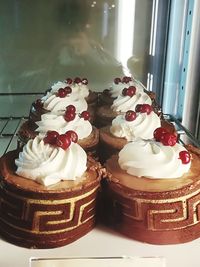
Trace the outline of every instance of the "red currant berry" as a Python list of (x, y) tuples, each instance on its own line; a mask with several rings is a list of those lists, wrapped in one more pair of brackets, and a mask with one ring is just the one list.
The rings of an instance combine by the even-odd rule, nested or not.
[(168, 146), (173, 146), (175, 145), (177, 141), (177, 137), (173, 134), (171, 134), (167, 132), (168, 133), (164, 133), (163, 136), (162, 138), (161, 136), (161, 141), (163, 145)]
[(66, 108), (66, 112), (68, 112), (75, 113), (76, 111), (76, 107), (73, 105), (68, 105)]
[(66, 80), (67, 84), (72, 84), (73, 80), (71, 78), (67, 78)]
[(34, 104), (36, 108), (42, 108), (43, 107), (43, 103), (42, 103), (41, 99), (37, 99)]
[(82, 80), (78, 77), (77, 77), (73, 80), (75, 81), (73, 82), (78, 84), (82, 82)]
[(78, 136), (76, 132), (72, 130), (70, 130), (66, 132), (65, 135), (68, 136), (71, 141), (72, 142), (77, 143), (78, 139)]
[(142, 106), (142, 104), (137, 104), (135, 108), (136, 113), (137, 112), (141, 112)]
[(87, 85), (88, 83), (88, 79), (87, 78), (83, 78), (82, 80), (82, 84)]
[(127, 89), (129, 88), (124, 88), (122, 91), (122, 95), (125, 96), (127, 95)]
[(60, 147), (65, 150), (70, 146), (71, 142), (70, 138), (64, 134), (61, 134), (61, 136), (60, 134), (56, 140), (56, 144), (59, 148)]
[(135, 86), (130, 86), (126, 91), (126, 95), (132, 97), (134, 94), (135, 96), (136, 90)]
[(129, 83), (127, 82), (131, 81), (131, 77), (125, 76), (122, 78), (122, 82), (125, 83)]
[(56, 143), (57, 138), (59, 135), (60, 134), (56, 131), (48, 131), (45, 137), (44, 138), (44, 143), (47, 144), (55, 145)]
[(75, 118), (76, 114), (74, 112), (66, 111), (64, 115), (64, 119), (68, 122), (73, 121)]
[(167, 134), (167, 130), (165, 128), (161, 127), (160, 127), (156, 129), (155, 128), (153, 135), (156, 141), (161, 141), (161, 140), (163, 137), (166, 132)]
[(90, 113), (87, 111), (83, 111), (80, 116), (82, 118), (85, 120), (89, 120), (90, 118)]
[(141, 110), (140, 111), (141, 113), (145, 113), (150, 114), (153, 110), (151, 105), (147, 104), (142, 104)]
[(136, 112), (132, 111), (133, 110), (128, 110), (125, 115), (125, 119), (128, 121), (132, 121), (136, 119)]
[(72, 92), (72, 91), (71, 87), (68, 86), (63, 89), (65, 89), (67, 94), (71, 94)]
[(182, 162), (182, 164), (188, 164), (190, 162), (191, 158), (190, 153), (187, 151), (183, 151), (179, 152), (179, 158)]
[(114, 83), (117, 84), (119, 84), (121, 81), (121, 79), (117, 77), (117, 78), (114, 79)]
[(67, 93), (65, 89), (64, 88), (60, 88), (59, 90), (58, 88), (57, 96), (61, 98), (62, 98), (66, 97)]

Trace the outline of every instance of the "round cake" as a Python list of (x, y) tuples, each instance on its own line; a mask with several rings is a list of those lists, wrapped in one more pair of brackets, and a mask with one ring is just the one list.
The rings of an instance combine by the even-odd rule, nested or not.
[(60, 112), (55, 113), (49, 112), (41, 115), (41, 120), (34, 122), (30, 120), (25, 121), (21, 126), (18, 132), (19, 146), (24, 145), (29, 139), (33, 139), (38, 135), (44, 137), (48, 131), (56, 131), (60, 134), (65, 134), (67, 131), (72, 130), (76, 132), (78, 136), (78, 142), (85, 151), (94, 155), (98, 154), (97, 153), (97, 149), (99, 141), (99, 130), (94, 126), (92, 126), (89, 120), (90, 118), (90, 114), (88, 111), (84, 111), (78, 114), (75, 109), (75, 106), (71, 105), (66, 107), (65, 113), (58, 113)]
[(65, 107), (71, 104), (76, 107), (77, 112), (81, 112), (87, 109), (91, 115), (90, 121), (93, 122), (95, 118), (95, 110), (98, 99), (98, 94), (90, 90), (88, 86), (88, 81), (86, 78), (82, 79), (78, 77), (74, 79), (68, 78), (64, 81), (59, 81), (52, 85), (52, 87), (48, 90), (46, 92), (42, 98), (36, 100), (32, 105), (30, 109), (29, 118), (30, 122), (41, 121), (41, 115), (50, 112), (56, 112), (60, 111), (65, 110)]
[(160, 110), (160, 108), (156, 102), (155, 97), (156, 99), (155, 93), (151, 91), (146, 90), (144, 86), (137, 80), (131, 77), (125, 76), (121, 78), (117, 77), (116, 77), (113, 82), (109, 89), (105, 89), (100, 95), (99, 93), (99, 103), (101, 106), (105, 105), (109, 105), (109, 106), (113, 104), (113, 102), (123, 90), (125, 88), (127, 88), (131, 86), (137, 87), (139, 86), (144, 92), (148, 94), (152, 101), (155, 108), (156, 110), (156, 106), (158, 111)]
[(100, 185), (101, 173), (101, 166), (91, 158), (87, 158), (86, 153), (78, 144), (74, 143), (69, 146), (61, 137), (57, 143), (58, 147), (53, 146), (49, 144), (52, 140), (41, 140), (37, 136), (34, 140), (30, 140), (24, 147), (22, 153), (17, 150), (9, 152), (0, 159), (0, 171), (1, 175), (0, 186), (0, 235), (8, 241), (17, 245), (30, 248), (52, 248), (62, 246), (71, 243), (86, 234), (95, 226), (97, 202)]
[(153, 244), (177, 244), (187, 242), (200, 237), (199, 203), (200, 195), (200, 150), (190, 145), (185, 148), (178, 144), (171, 146), (163, 145), (158, 142), (152, 141), (139, 141), (139, 143), (133, 142), (129, 143), (120, 151), (119, 155), (112, 156), (106, 163), (108, 175), (105, 184), (105, 202), (104, 209), (106, 213), (107, 222), (116, 230), (125, 235), (133, 239)]
[(153, 134), (155, 129), (162, 127), (172, 134), (177, 135), (174, 125), (170, 122), (166, 120), (162, 119), (155, 113), (150, 105), (145, 104), (139, 105), (140, 111), (136, 111), (130, 110), (123, 114), (118, 115), (115, 119), (113, 119), (111, 125), (100, 128), (100, 146), (99, 144), (100, 152), (100, 158), (102, 162), (103, 162), (111, 156), (117, 153), (129, 142), (139, 138), (145, 139), (145, 140), (153, 138)]
[[(130, 77), (124, 77), (122, 80), (120, 78), (116, 78), (115, 81), (115, 86), (111, 87), (110, 90), (107, 90), (100, 95), (99, 107), (97, 108), (96, 115), (96, 126), (101, 127), (111, 124), (112, 120), (118, 115), (126, 112), (131, 109), (131, 110), (135, 110), (135, 107), (139, 104), (146, 104), (151, 105), (156, 113), (160, 115), (160, 110), (155, 103), (155, 93), (148, 93), (140, 83)], [(121, 80), (119, 81), (117, 79)]]

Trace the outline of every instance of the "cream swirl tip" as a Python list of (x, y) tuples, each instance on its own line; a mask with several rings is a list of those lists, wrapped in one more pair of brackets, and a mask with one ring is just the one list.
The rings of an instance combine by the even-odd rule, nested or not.
[(74, 120), (68, 122), (65, 120), (63, 115), (55, 114), (49, 112), (47, 113), (46, 113), (41, 116), (41, 120), (36, 122), (37, 126), (39, 127), (35, 130), (41, 135), (39, 136), (44, 137), (47, 132), (50, 131), (56, 131), (60, 134), (63, 134), (70, 130), (72, 130), (76, 132), (78, 136), (78, 139), (83, 139), (87, 137), (91, 134), (92, 130), (92, 126), (90, 122), (88, 120), (84, 120), (84, 118), (80, 118), (78, 114), (77, 113), (74, 119)]
[(186, 150), (183, 146), (177, 143), (175, 146), (165, 146), (158, 142), (152, 141), (138, 140), (128, 143), (119, 153), (119, 160), (118, 160), (120, 167), (128, 173), (132, 175), (140, 177), (145, 176), (145, 177), (161, 179), (168, 178), (177, 178), (182, 176), (183, 174), (188, 172), (190, 168), (191, 162), (187, 164), (183, 164), (179, 156), (179, 152)]
[(153, 133), (155, 129), (161, 126), (160, 118), (159, 118), (157, 114), (152, 111), (150, 114), (144, 113), (137, 113), (136, 115), (136, 119), (132, 121), (127, 121), (124, 114), (118, 115), (112, 122), (112, 126), (110, 127), (110, 131), (114, 136), (127, 139), (128, 141), (132, 141), (139, 137), (143, 139), (152, 139), (153, 137)]
[(46, 186), (54, 184), (62, 180), (74, 180), (79, 177), (81, 177), (87, 168), (87, 156), (85, 151), (76, 143), (72, 143), (68, 149), (64, 150), (61, 148), (49, 145), (44, 143), (43, 139), (40, 139), (37, 135), (33, 140), (29, 140), (27, 144), (23, 147), (23, 151), (19, 153), (19, 157), (15, 161), (17, 168), (16, 172), (18, 175), (28, 179), (31, 179)]
[(113, 105), (111, 107), (114, 111), (119, 112), (126, 112), (129, 110), (135, 110), (136, 106), (139, 104), (147, 104), (151, 105), (152, 103), (151, 99), (148, 95), (147, 93), (141, 91), (137, 93), (137, 91), (136, 90), (136, 94), (131, 97), (127, 96), (120, 95), (113, 101)]

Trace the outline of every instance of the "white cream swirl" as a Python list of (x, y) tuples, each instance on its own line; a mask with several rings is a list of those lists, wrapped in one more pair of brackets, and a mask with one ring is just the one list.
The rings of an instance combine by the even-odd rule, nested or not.
[(31, 140), (24, 146), (23, 151), (19, 153), (19, 158), (14, 161), (17, 167), (16, 173), (20, 176), (30, 179), (34, 180), (46, 186), (54, 184), (62, 180), (74, 180), (79, 177), (81, 177), (86, 170), (87, 156), (85, 152), (78, 144), (72, 143), (68, 149), (64, 150), (61, 148), (52, 146), (48, 144), (44, 144), (44, 141), (37, 136), (35, 139)]
[(138, 94), (136, 90), (136, 94), (131, 97), (127, 96), (120, 95), (113, 101), (113, 105), (111, 107), (114, 111), (119, 112), (125, 112), (129, 110), (135, 110), (135, 108), (137, 105), (138, 104), (147, 104), (151, 105), (152, 103), (151, 98), (144, 92), (139, 92)]
[(115, 98), (119, 96), (119, 95), (123, 93), (122, 92), (124, 88), (127, 88), (131, 86), (135, 86), (136, 88), (136, 93), (144, 92), (144, 88), (143, 87), (140, 83), (135, 80), (132, 80), (127, 83), (120, 82), (117, 84), (113, 83), (113, 84), (110, 88), (110, 93), (113, 98)]
[(136, 139), (136, 138), (147, 139), (152, 139), (153, 137), (153, 133), (155, 129), (161, 126), (160, 118), (153, 111), (149, 114), (145, 113), (137, 113), (136, 115), (136, 119), (132, 121), (127, 121), (124, 114), (120, 115), (117, 116), (112, 122), (112, 126), (110, 127), (110, 131), (114, 136), (124, 138), (128, 140), (126, 141), (132, 141)]
[(60, 111), (64, 111), (68, 105), (74, 105), (76, 109), (77, 112), (81, 112), (88, 109), (87, 108), (88, 106), (86, 100), (83, 98), (75, 98), (72, 93), (63, 98), (58, 97), (56, 94), (52, 94), (49, 92), (43, 97), (42, 98), (43, 106), (45, 109), (50, 111), (54, 113)]
[(89, 89), (87, 85), (81, 83), (77, 84), (77, 83), (68, 84), (65, 82), (58, 81), (57, 83), (53, 84), (50, 91), (49, 92), (50, 94), (54, 94), (57, 93), (60, 88), (64, 88), (68, 86), (72, 89), (72, 95), (75, 99), (80, 98), (86, 98), (89, 94)]
[(131, 142), (124, 146), (124, 147), (119, 153), (119, 160), (118, 160), (120, 167), (128, 173), (139, 177), (143, 176), (153, 178), (158, 178), (162, 179), (167, 178), (177, 178), (182, 176), (183, 174), (188, 172), (190, 168), (191, 162), (187, 164), (183, 164), (179, 156), (179, 152), (186, 150), (184, 147), (177, 143), (175, 146), (165, 146), (158, 142), (152, 141), (136, 140), (138, 141)]
[(49, 131), (56, 131), (60, 134), (63, 134), (67, 132), (65, 131), (71, 130), (75, 131), (78, 135), (78, 139), (82, 139), (88, 137), (92, 131), (92, 126), (90, 122), (89, 121), (79, 117), (78, 113), (73, 121), (68, 122), (65, 120), (63, 115), (56, 114), (50, 113), (46, 113), (41, 116), (41, 121), (37, 121), (36, 123), (39, 127), (35, 131), (39, 132), (41, 137), (44, 137), (48, 130)]

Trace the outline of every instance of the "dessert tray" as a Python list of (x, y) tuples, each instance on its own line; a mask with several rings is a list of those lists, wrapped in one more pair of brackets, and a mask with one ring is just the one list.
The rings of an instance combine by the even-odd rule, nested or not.
[[(199, 266), (198, 254), (200, 246), (200, 239), (188, 243), (177, 245), (166, 245), (160, 246), (147, 244), (131, 240), (113, 231), (102, 225), (97, 225), (97, 227), (80, 239), (66, 246), (54, 249), (29, 249), (18, 247), (0, 239), (0, 266), (5, 267), (18, 266), (23, 267), (27, 266), (34, 267), (43, 267), (52, 266), (56, 267), (71, 266), (77, 267), (82, 266), (86, 266), (118, 267), (125, 266), (140, 267), (173, 267), (177, 266), (186, 267), (190, 266), (195, 267)], [(15, 148), (17, 144), (17, 133), (19, 128), (26, 118), (19, 116), (13, 117), (0, 117), (0, 156), (6, 152)], [(191, 143), (200, 148), (200, 142), (196, 140), (188, 130), (175, 118), (171, 115), (166, 114), (165, 118), (174, 124), (179, 134), (181, 143)]]

